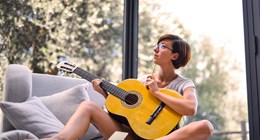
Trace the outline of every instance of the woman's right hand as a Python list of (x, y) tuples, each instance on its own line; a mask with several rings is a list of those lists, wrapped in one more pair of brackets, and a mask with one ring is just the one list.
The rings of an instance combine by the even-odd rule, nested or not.
[(107, 96), (107, 92), (100, 87), (100, 85), (102, 81), (102, 79), (95, 79), (93, 80), (92, 81), (92, 85), (94, 89), (95, 90), (100, 93), (106, 98)]

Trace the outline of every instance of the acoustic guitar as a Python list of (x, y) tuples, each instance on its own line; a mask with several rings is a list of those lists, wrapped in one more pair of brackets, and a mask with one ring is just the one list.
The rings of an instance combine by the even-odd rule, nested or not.
[[(117, 116), (127, 120), (128, 124), (138, 136), (144, 139), (155, 139), (166, 135), (171, 132), (178, 123), (182, 116), (171, 109), (166, 105), (152, 95), (148, 89), (140, 81), (133, 79), (128, 79), (121, 82), (116, 86), (104, 80), (102, 80), (100, 87), (109, 93), (105, 105), (109, 113), (111, 113)], [(69, 62), (65, 61), (61, 61), (57, 66), (58, 69), (64, 72), (70, 73), (74, 73), (85, 79), (90, 82), (95, 79), (99, 78), (98, 76), (91, 74)], [(183, 98), (177, 91), (162, 88), (160, 91), (171, 96), (178, 98)]]

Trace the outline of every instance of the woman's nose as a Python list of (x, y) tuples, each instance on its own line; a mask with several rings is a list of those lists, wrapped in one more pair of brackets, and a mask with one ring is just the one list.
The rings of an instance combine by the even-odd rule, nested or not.
[(159, 52), (159, 48), (157, 47), (155, 47), (153, 48), (154, 52), (158, 53)]

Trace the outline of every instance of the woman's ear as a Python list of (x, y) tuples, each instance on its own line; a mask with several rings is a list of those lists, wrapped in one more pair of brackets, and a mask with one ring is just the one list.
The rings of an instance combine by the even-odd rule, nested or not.
[(173, 60), (177, 60), (179, 58), (179, 54), (177, 53), (175, 53), (173, 54), (171, 59)]

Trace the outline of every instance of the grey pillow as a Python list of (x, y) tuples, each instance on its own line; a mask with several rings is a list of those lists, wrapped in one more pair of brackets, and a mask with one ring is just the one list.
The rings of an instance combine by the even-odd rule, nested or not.
[[(40, 97), (40, 98), (45, 105), (61, 122), (65, 125), (69, 119), (71, 117), (78, 107), (80, 103), (86, 100), (89, 100), (88, 92), (87, 91), (89, 87), (89, 84), (81, 84), (67, 90), (47, 96)], [(84, 137), (83, 137), (80, 139), (88, 140), (102, 137), (97, 129), (94, 125), (90, 124), (89, 128)], [(92, 94), (94, 93), (89, 93)]]
[(38, 97), (30, 97), (32, 98), (28, 98), (25, 102), (20, 103), (8, 102), (4, 101), (0, 102), (0, 106), (5, 116), (16, 129), (25, 130), (26, 130), (32, 133), (36, 136), (41, 139), (42, 138), (50, 137), (55, 134), (59, 132), (64, 126), (48, 109), (41, 101)]
[(53, 95), (39, 97), (43, 103), (59, 120), (65, 125), (69, 119), (76, 110), (81, 102), (82, 102), (89, 99), (87, 91), (87, 84), (81, 84), (74, 87), (73, 87), (61, 92), (52, 94)]
[(33, 134), (27, 131), (23, 130), (13, 130), (11, 131), (5, 132), (1, 134), (0, 135), (0, 140), (23, 140), (27, 139), (34, 140), (38, 140), (38, 138)]

